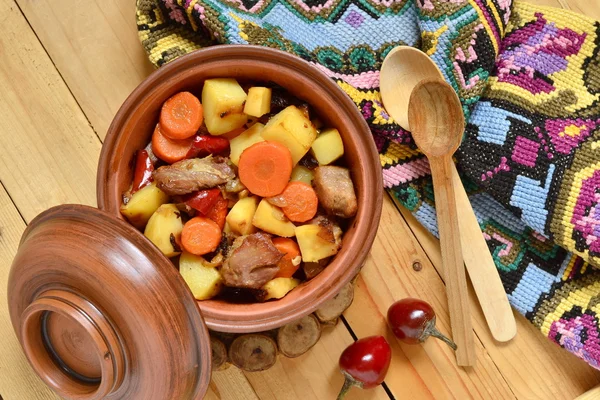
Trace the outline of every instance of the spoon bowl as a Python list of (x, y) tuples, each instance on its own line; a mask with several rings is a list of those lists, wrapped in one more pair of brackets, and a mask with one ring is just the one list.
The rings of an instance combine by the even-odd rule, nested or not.
[(385, 103), (386, 110), (403, 129), (411, 131), (408, 118), (408, 108), (411, 93), (418, 83), (426, 79), (431, 79), (444, 80), (443, 75), (434, 62), (423, 52), (413, 47), (405, 46), (398, 46), (389, 52), (382, 65), (380, 76), (380, 87), (381, 95)]
[(458, 148), (461, 142), (465, 122), (460, 101), (452, 87), (444, 81), (437, 79), (426, 79), (417, 84), (410, 95), (408, 114), (409, 125), (413, 127), (412, 136), (419, 148), (428, 158), (435, 157), (440, 157), (453, 154)]

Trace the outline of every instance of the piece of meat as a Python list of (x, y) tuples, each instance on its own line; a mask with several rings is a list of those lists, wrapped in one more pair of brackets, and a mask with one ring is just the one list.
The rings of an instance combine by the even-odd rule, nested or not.
[(307, 262), (303, 263), (303, 269), (307, 280), (313, 279), (315, 277), (325, 269), (329, 262), (330, 258), (328, 257), (316, 262)]
[[(278, 263), (284, 255), (274, 246), (269, 236), (263, 233), (257, 233), (236, 239), (233, 245), (234, 250), (230, 252), (221, 269), (221, 273), (226, 286), (256, 289), (261, 288), (264, 284), (273, 279), (279, 270)], [(241, 242), (240, 247), (235, 247)]]
[(309, 221), (310, 224), (318, 225), (321, 229), (317, 236), (324, 240), (332, 243), (336, 243), (341, 248), (341, 242), (342, 230), (338, 224), (330, 218), (320, 215)]
[(349, 170), (345, 168), (336, 166), (320, 166), (315, 169), (314, 173), (313, 184), (319, 200), (319, 202), (328, 213), (337, 216), (345, 218), (353, 217), (357, 211), (357, 200)]
[(208, 156), (201, 159), (197, 158), (182, 160), (171, 165), (161, 167), (156, 170), (153, 175), (154, 180), (159, 188), (169, 195), (182, 195), (203, 189), (208, 189), (227, 182), (235, 178), (235, 174), (232, 168), (228, 165), (226, 158)]

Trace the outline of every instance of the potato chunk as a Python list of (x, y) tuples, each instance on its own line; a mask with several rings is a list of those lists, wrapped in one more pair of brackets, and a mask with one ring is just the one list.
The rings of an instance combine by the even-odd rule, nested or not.
[(243, 151), (254, 144), (260, 142), (264, 140), (261, 135), (262, 130), (264, 129), (264, 125), (260, 123), (256, 123), (248, 129), (230, 141), (230, 159), (234, 165), (238, 165), (240, 157)]
[(293, 168), (291, 176), (290, 181), (300, 181), (306, 183), (309, 185), (313, 184), (312, 183), (313, 177), (313, 172), (309, 169), (303, 166), (299, 165), (297, 165), (297, 166)]
[(133, 194), (127, 204), (121, 206), (120, 211), (132, 225), (139, 229), (144, 228), (149, 219), (159, 207), (169, 201), (169, 196), (159, 188), (157, 188), (155, 183), (149, 184), (151, 185), (146, 186)]
[(209, 133), (213, 135), (220, 135), (241, 127), (247, 122), (247, 117), (243, 112), (244, 106), (247, 96), (242, 88), (235, 79), (228, 79), (219, 78), (206, 80), (202, 92), (202, 101), (205, 124)]
[(270, 112), (271, 96), (272, 91), (270, 88), (262, 87), (251, 87), (248, 92), (248, 96), (244, 108), (244, 113), (250, 116), (259, 117)]
[(292, 156), (293, 165), (296, 165), (301, 158), (309, 151), (311, 146), (316, 138), (316, 129), (312, 123), (298, 107), (294, 106), (289, 106), (270, 119), (264, 128), (261, 134), (265, 140), (269, 140), (276, 141), (288, 147)]
[(284, 278), (280, 277), (269, 281), (263, 286), (261, 291), (257, 295), (258, 300), (265, 301), (271, 299), (280, 299), (282, 298), (293, 289), (299, 285), (300, 281), (294, 278)]
[(253, 219), (257, 209), (258, 199), (255, 197), (246, 197), (238, 201), (228, 213), (226, 219), (227, 224), (232, 232), (242, 235), (248, 235), (254, 232)]
[(314, 156), (320, 165), (326, 165), (330, 164), (339, 158), (344, 155), (344, 148), (342, 140), (338, 130), (333, 127), (322, 132), (313, 143), (311, 148)]
[(252, 222), (254, 226), (266, 232), (283, 237), (291, 237), (295, 235), (295, 225), (291, 222), (290, 222), (281, 209), (270, 204), (266, 199), (262, 199), (257, 208)]
[(334, 228), (326, 226), (321, 226), (317, 224), (310, 224), (297, 227), (295, 232), (297, 241), (300, 248), (303, 262), (315, 262), (328, 257), (336, 255), (341, 245), (341, 231), (334, 233), (334, 229), (339, 231), (339, 227)]
[(166, 257), (173, 257), (181, 253), (179, 248), (181, 233), (183, 229), (183, 224), (180, 213), (175, 204), (162, 204), (150, 218), (145, 228), (144, 235), (158, 247)]
[(181, 256), (179, 262), (179, 267), (180, 273), (186, 283), (197, 300), (202, 300), (209, 299), (217, 295), (220, 291), (223, 285), (223, 280), (218, 269), (208, 266), (203, 258), (190, 253), (184, 252)]

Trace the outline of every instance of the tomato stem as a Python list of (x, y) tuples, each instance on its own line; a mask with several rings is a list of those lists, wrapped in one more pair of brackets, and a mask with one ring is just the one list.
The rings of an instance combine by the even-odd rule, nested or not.
[(441, 340), (447, 344), (455, 351), (457, 350), (457, 345), (452, 340), (441, 333), (436, 327), (436, 317), (430, 320), (426, 323), (425, 328), (419, 340), (423, 343), (429, 336), (434, 337)]
[(337, 397), (337, 400), (342, 400), (346, 395), (350, 389), (354, 386), (362, 387), (361, 383), (355, 380), (354, 378), (344, 371), (342, 371), (343, 374), (345, 378), (344, 383)]

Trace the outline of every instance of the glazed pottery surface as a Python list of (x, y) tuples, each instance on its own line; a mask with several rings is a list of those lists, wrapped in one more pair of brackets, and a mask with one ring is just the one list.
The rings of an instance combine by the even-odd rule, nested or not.
[(63, 397), (71, 399), (200, 399), (207, 390), (211, 372), (211, 353), (209, 336), (194, 298), (178, 272), (156, 247), (131, 225), (95, 208), (78, 205), (63, 205), (47, 210), (32, 221), (24, 233), (10, 272), (8, 284), (9, 310), (12, 324), (29, 362), (46, 384)]

